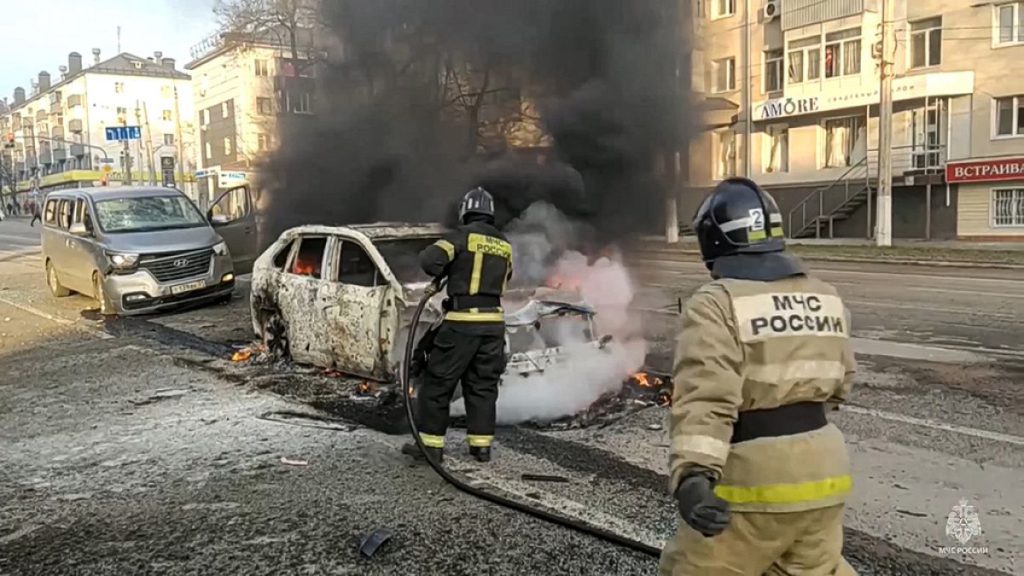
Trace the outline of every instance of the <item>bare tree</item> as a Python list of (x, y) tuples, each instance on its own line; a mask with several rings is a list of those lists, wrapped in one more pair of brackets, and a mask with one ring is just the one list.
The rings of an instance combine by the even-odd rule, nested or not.
[(303, 35), (310, 34), (317, 19), (319, 1), (315, 0), (217, 0), (214, 9), (221, 30), (227, 33), (247, 37), (254, 42), (269, 36), (277, 36), (280, 44), (288, 46), (293, 63), (297, 66), (300, 58), (300, 47), (310, 42)]

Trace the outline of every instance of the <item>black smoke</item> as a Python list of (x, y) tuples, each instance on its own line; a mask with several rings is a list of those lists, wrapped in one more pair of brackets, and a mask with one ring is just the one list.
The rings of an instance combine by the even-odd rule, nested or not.
[[(657, 229), (663, 220), (665, 178), (655, 176), (655, 156), (685, 147), (687, 128), (686, 66), (683, 3), (676, 0), (322, 0), (320, 45), (327, 59), (316, 68), (314, 116), (284, 116), (279, 149), (264, 167), (264, 214), (274, 232), (295, 224), (410, 220), (453, 222), (454, 207), (465, 191), (480, 184), (496, 195), (500, 224), (510, 221), (541, 199), (610, 240), (637, 231)], [(498, 92), (514, 85), (535, 102), (539, 123), (550, 138), (546, 145), (524, 151), (482, 141), (472, 107), (453, 102), (440, 88), (440, 79), (452, 69), (475, 71), (477, 83), (466, 92), (485, 86)]]

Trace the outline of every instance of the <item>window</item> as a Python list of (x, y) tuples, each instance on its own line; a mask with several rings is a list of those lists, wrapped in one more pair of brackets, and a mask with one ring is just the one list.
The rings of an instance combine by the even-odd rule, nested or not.
[(301, 276), (306, 276), (318, 279), (322, 278), (322, 270), (323, 260), (327, 239), (326, 237), (304, 237), (300, 239), (299, 248), (289, 270), (290, 273)]
[(352, 241), (343, 241), (339, 253), (337, 271), (338, 269), (338, 281), (345, 284), (368, 287), (376, 287), (378, 276), (376, 266), (371, 258), (362, 247)]
[(712, 4), (712, 19), (722, 18), (732, 16), (736, 13), (736, 0), (711, 0)]
[(766, 173), (789, 172), (789, 167), (788, 149), (789, 141), (788, 126), (784, 125), (773, 125), (767, 127), (765, 135), (765, 149), (764, 170)]
[(810, 37), (790, 42), (788, 75), (790, 84), (798, 84), (807, 80), (817, 80), (820, 76), (821, 62), (820, 37)]
[(230, 118), (231, 108), (229, 102), (226, 101), (221, 104), (221, 108), (222, 118), (226, 119)]
[(825, 121), (826, 142), (825, 151), (825, 166), (830, 168), (845, 167), (856, 165), (866, 157), (867, 151), (867, 141), (866, 118), (858, 116), (835, 119), (829, 119)]
[(228, 156), (232, 155), (233, 150), (233, 139), (230, 137), (225, 137), (223, 141), (224, 149), (224, 156)]
[(257, 109), (258, 113), (264, 115), (268, 115), (273, 114), (274, 108), (272, 99), (267, 97), (257, 97), (256, 101), (257, 103)]
[(207, 159), (212, 159), (212, 147), (210, 142), (206, 142), (204, 147), (205, 157)]
[(995, 100), (995, 127), (994, 132), (996, 137), (1001, 137), (1024, 136), (1024, 102), (1024, 96), (1015, 96), (1009, 97), (999, 98)]
[(161, 114), (161, 117), (163, 121), (172, 121), (173, 119), (173, 114), (171, 110), (163, 110)]
[(860, 29), (854, 28), (826, 35), (825, 54), (825, 77), (830, 78), (839, 76), (860, 74), (861, 68), (861, 48)]
[(1019, 226), (1024, 226), (1024, 189), (998, 189), (992, 191), (992, 223), (994, 227)]
[(1024, 41), (1024, 2), (1013, 2), (1000, 5), (995, 7), (996, 15), (994, 24), (996, 28), (994, 31), (994, 45), (1001, 45), (1018, 43)]
[(115, 82), (114, 85), (114, 89), (115, 93), (124, 93), (125, 87), (123, 82)]
[(286, 265), (292, 249), (294, 247), (295, 241), (288, 243), (275, 254), (273, 261), (274, 267), (279, 270), (283, 270)]
[(911, 68), (920, 68), (932, 66), (937, 66), (941, 64), (942, 22), (941, 16), (934, 18), (910, 23), (910, 32), (911, 36), (910, 45)]
[(221, 223), (230, 223), (244, 218), (250, 214), (251, 210), (249, 193), (247, 187), (241, 186), (230, 190), (224, 193), (211, 208), (211, 216), (218, 219)]
[(90, 211), (86, 202), (84, 199), (80, 198), (76, 200), (74, 211), (73, 220), (74, 223), (82, 223), (85, 227), (86, 230), (92, 232), (93, 228)]
[(735, 175), (735, 160), (736, 156), (735, 143), (735, 135), (730, 129), (714, 133), (715, 145), (715, 179), (724, 179)]
[(128, 112), (126, 107), (116, 107), (116, 113), (120, 122), (126, 121)]
[(299, 93), (298, 98), (293, 100), (293, 111), (296, 113), (311, 113), (310, 100), (310, 93)]
[(164, 133), (163, 136), (163, 144), (169, 146), (175, 145), (175, 135), (170, 133)]
[(173, 97), (173, 87), (169, 85), (165, 85), (161, 87), (161, 94), (162, 98), (168, 99)]
[(44, 223), (50, 225), (56, 225), (57, 219), (57, 200), (51, 199), (46, 202), (44, 213)]
[(764, 92), (768, 93), (783, 90), (783, 66), (784, 58), (782, 49), (781, 50), (769, 51), (764, 53)]
[(201, 117), (201, 121), (202, 125), (207, 126), (210, 122), (210, 113), (209, 109), (203, 109), (202, 112)]
[(255, 75), (259, 77), (264, 77), (269, 76), (269, 70), (268, 61), (266, 60), (257, 59), (255, 62)]
[(60, 201), (58, 217), (58, 224), (61, 229), (69, 229), (72, 221), (72, 213), (73, 209), (71, 200), (65, 199)]
[(260, 151), (267, 151), (270, 146), (269, 138), (267, 134), (259, 133), (257, 136), (257, 149)]
[(713, 61), (714, 83), (714, 88), (715, 92), (723, 92), (734, 91), (736, 88), (736, 59), (733, 57)]

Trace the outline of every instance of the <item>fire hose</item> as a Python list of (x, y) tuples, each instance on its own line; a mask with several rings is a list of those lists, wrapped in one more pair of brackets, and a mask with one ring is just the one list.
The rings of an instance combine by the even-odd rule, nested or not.
[(443, 283), (433, 285), (433, 290), (428, 288), (416, 308), (412, 317), (401, 369), (401, 380), (408, 424), (414, 440), (424, 459), (437, 474), (460, 491), (481, 499), (590, 536), (657, 558), (661, 552), (658, 548), (609, 531), (594, 527), (577, 520), (566, 517), (476, 488), (450, 474), (440, 463), (427, 456), (426, 448), (418, 433), (418, 429), (412, 406), (410, 371), (416, 339), (415, 331), (425, 306), (435, 294), (443, 288)]

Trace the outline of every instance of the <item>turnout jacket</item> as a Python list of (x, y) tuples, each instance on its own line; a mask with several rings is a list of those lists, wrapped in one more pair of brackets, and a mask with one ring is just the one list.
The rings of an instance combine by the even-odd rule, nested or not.
[(714, 491), (735, 510), (753, 512), (805, 511), (842, 504), (852, 487), (848, 455), (842, 434), (832, 423), (809, 432), (735, 442), (733, 436), (735, 422), (741, 412), (777, 408), (798, 403), (842, 403), (850, 389), (856, 366), (851, 348), (849, 314), (833, 286), (804, 274), (773, 281), (718, 279), (702, 287), (689, 299), (677, 345), (674, 369), (674, 390), (671, 418), (670, 488), (674, 494), (684, 476), (696, 469), (708, 471), (719, 480)]
[(448, 309), (446, 320), (462, 322), (503, 323), (504, 318), (500, 299), (504, 294), (512, 274), (512, 248), (504, 235), (493, 225), (484, 221), (471, 221), (425, 249), (421, 254), (421, 264), (424, 271), (432, 277), (447, 277)]

